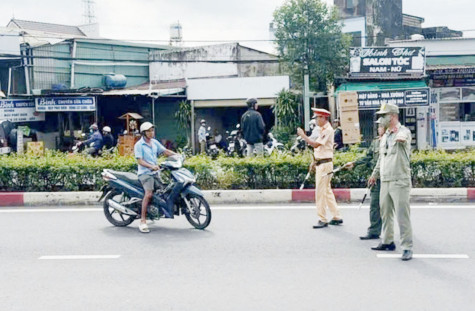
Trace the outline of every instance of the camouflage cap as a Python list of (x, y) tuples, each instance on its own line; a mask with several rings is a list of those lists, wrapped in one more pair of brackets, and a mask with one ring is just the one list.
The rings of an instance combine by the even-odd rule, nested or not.
[(376, 112), (376, 114), (399, 114), (399, 110), (398, 106), (397, 106), (393, 104), (385, 103), (386, 104), (382, 104), (379, 111)]

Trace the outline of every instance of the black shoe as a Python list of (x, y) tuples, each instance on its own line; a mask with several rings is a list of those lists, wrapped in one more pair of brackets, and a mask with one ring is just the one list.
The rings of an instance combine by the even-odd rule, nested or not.
[(377, 247), (373, 247), (371, 248), (372, 250), (387, 251), (393, 251), (397, 248), (396, 247), (394, 243), (394, 242), (389, 243), (391, 244), (386, 244), (380, 243)]
[(413, 252), (411, 251), (413, 250), (405, 250), (404, 249), (403, 254), (401, 258), (403, 261), (407, 261), (412, 259)]
[(313, 226), (313, 229), (316, 229), (323, 228), (328, 226), (328, 223), (324, 222), (319, 220), (317, 225)]
[(363, 240), (368, 240), (379, 239), (379, 235), (372, 234), (368, 234), (365, 236), (360, 236), (360, 239)]
[(331, 225), (339, 225), (343, 223), (343, 220), (341, 219), (333, 219), (328, 223)]

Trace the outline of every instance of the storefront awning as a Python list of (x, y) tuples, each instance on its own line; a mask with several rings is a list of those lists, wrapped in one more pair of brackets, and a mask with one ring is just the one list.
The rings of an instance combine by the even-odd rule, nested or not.
[(426, 57), (426, 70), (430, 70), (458, 68), (464, 68), (475, 67), (475, 55), (459, 55), (455, 56), (448, 56)]
[(99, 95), (113, 96), (122, 95), (134, 95), (155, 96), (160, 96), (173, 95), (178, 94), (184, 92), (184, 88), (174, 88), (170, 89), (151, 90), (135, 89), (121, 89), (106, 91)]
[(341, 84), (336, 90), (335, 93), (346, 91), (367, 91), (390, 90), (406, 89), (421, 88), (427, 88), (425, 81), (419, 80), (413, 81), (409, 81), (404, 81), (379, 82), (349, 82)]

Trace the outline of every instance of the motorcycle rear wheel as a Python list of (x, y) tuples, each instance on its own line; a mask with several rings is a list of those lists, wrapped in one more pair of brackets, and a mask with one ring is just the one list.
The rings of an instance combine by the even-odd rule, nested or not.
[(201, 196), (193, 195), (189, 195), (187, 198), (189, 202), (191, 209), (186, 212), (185, 215), (189, 223), (194, 227), (201, 230), (205, 229), (210, 223), (211, 219), (211, 211), (208, 202)]
[(131, 200), (126, 193), (117, 191), (111, 191), (105, 196), (104, 201), (103, 207), (105, 216), (108, 221), (115, 226), (119, 227), (123, 227), (127, 226), (133, 222), (137, 217), (124, 214), (120, 212), (109, 206), (108, 201), (109, 199), (114, 201), (120, 204), (129, 200)]

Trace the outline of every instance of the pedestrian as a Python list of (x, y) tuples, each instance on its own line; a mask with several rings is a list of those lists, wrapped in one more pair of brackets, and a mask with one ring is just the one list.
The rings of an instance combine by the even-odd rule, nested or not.
[[(145, 192), (142, 202), (141, 215), (141, 221), (139, 225), (139, 232), (146, 233), (150, 232), (146, 222), (147, 209), (153, 195), (154, 190), (160, 185), (160, 180), (158, 175), (156, 174), (159, 169), (157, 162), (158, 155), (164, 154), (168, 157), (177, 155), (173, 151), (166, 149), (159, 141), (155, 139), (154, 125), (149, 122), (144, 122), (140, 127), (140, 132), (142, 137), (134, 146), (134, 154), (138, 164), (138, 177), (142, 185)], [(169, 200), (166, 202), (157, 202), (162, 206), (167, 206)]]
[[(328, 226), (328, 224), (335, 225), (339, 225), (344, 223), (337, 205), (336, 200), (331, 188), (331, 184), (332, 174), (328, 174), (333, 171), (333, 155), (334, 131), (328, 120), (330, 116), (330, 112), (324, 109), (311, 108), (316, 116), (317, 126), (320, 127), (320, 135), (314, 140), (308, 137), (302, 128), (297, 128), (297, 134), (305, 140), (308, 144), (314, 148), (314, 160), (316, 168), (315, 199), (319, 220), (317, 225), (313, 226), (314, 229), (323, 228)], [(326, 208), (328, 208), (333, 217), (329, 223), (326, 217)]]
[(206, 122), (203, 118), (200, 122), (200, 127), (198, 131), (198, 139), (200, 146), (200, 153), (202, 154), (206, 153), (206, 132), (207, 134), (206, 126)]
[(343, 140), (342, 137), (342, 133), (341, 124), (339, 119), (335, 119), (333, 122), (334, 132), (335, 130), (334, 137), (335, 150), (340, 150), (344, 148)]
[(256, 154), (262, 156), (263, 154), (263, 140), (265, 129), (265, 125), (261, 115), (257, 110), (258, 108), (258, 103), (257, 99), (253, 98), (248, 98), (246, 102), (248, 109), (241, 118), (241, 125), (243, 137), (247, 144), (247, 156), (253, 156), (255, 150)]
[[(370, 210), (369, 214), (370, 218), (370, 226), (368, 227), (367, 234), (359, 237), (362, 240), (379, 239), (381, 232), (382, 221), (381, 221), (379, 197), (380, 197), (380, 180), (378, 178), (373, 186), (371, 186), (370, 195)], [(364, 165), (373, 170), (379, 157), (380, 140), (386, 130), (381, 123), (381, 117), (376, 122), (377, 125), (378, 137), (373, 140), (367, 151), (365, 156), (353, 162), (349, 162), (344, 165), (344, 168), (351, 170), (356, 166)]]
[(396, 215), (400, 233), (401, 245), (403, 252), (401, 259), (405, 261), (412, 259), (413, 237), (410, 216), (410, 206), (409, 202), (411, 186), (411, 172), (410, 165), (411, 143), (412, 138), (410, 130), (404, 126), (399, 122), (399, 111), (398, 106), (391, 104), (383, 104), (377, 114), (382, 116), (381, 123), (387, 129), (381, 139), (379, 158), (371, 176), (368, 181), (370, 185), (374, 185), (379, 177), (381, 183), (380, 198), (382, 225), (382, 242), (377, 246), (372, 248), (373, 250), (388, 251), (393, 251), (396, 247), (394, 241), (394, 214)]

